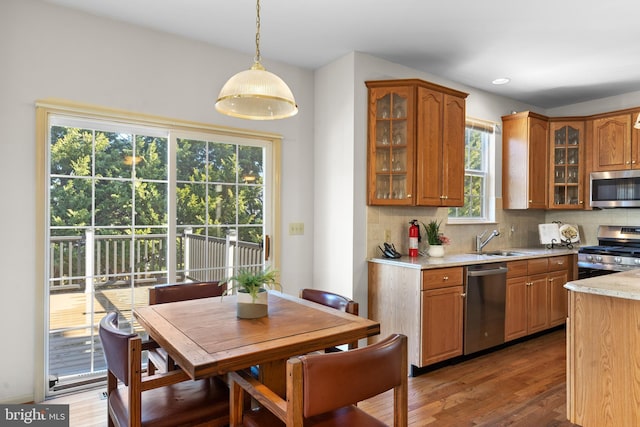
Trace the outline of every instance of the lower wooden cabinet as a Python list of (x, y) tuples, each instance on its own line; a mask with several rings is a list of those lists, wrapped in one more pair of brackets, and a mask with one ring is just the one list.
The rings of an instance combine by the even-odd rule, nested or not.
[(549, 274), (549, 296), (550, 300), (549, 309), (549, 326), (552, 327), (560, 325), (565, 323), (568, 315), (568, 290), (563, 287), (568, 281), (568, 271), (550, 272)]
[(462, 283), (458, 286), (454, 286), (437, 289), (422, 291), (422, 320), (421, 324), (422, 346), (421, 367), (463, 354), (463, 310), (464, 304)]
[[(463, 355), (464, 299), (464, 267), (448, 267), (420, 270), (420, 266), (410, 267), (389, 263), (369, 262), (368, 317), (381, 323), (381, 334), (368, 339), (371, 344), (393, 333), (401, 333), (408, 336), (408, 362), (415, 367), (423, 367), (458, 356)], [(571, 255), (506, 262), (508, 267), (506, 290), (505, 341), (516, 339), (564, 323), (567, 315), (567, 292), (563, 286), (571, 277)]]
[(514, 261), (506, 263), (509, 269), (507, 278), (505, 324), (505, 342), (548, 329), (566, 323), (567, 311), (567, 291), (564, 287), (570, 276), (572, 256), (567, 255), (545, 258), (539, 258), (521, 261)]
[(368, 317), (381, 323), (381, 334), (369, 339), (370, 343), (376, 342), (392, 333), (401, 333), (408, 336), (408, 357), (410, 365), (422, 367), (463, 354), (463, 277), (464, 267), (459, 267), (423, 270), (382, 263), (370, 262), (368, 267), (369, 279)]

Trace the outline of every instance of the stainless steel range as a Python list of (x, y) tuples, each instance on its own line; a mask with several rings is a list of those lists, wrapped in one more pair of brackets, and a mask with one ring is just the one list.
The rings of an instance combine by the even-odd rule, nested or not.
[(597, 235), (598, 239), (598, 246), (586, 246), (579, 248), (578, 259), (578, 263), (579, 279), (635, 269), (640, 268), (640, 226), (599, 226)]

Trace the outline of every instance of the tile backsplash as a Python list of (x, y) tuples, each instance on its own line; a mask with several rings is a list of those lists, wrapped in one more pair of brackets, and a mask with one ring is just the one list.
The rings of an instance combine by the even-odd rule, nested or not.
[[(447, 254), (475, 252), (475, 236), (486, 230), (498, 229), (502, 234), (494, 239), (484, 248), (488, 250), (515, 248), (541, 248), (537, 224), (556, 221), (578, 225), (582, 245), (597, 245), (597, 225), (640, 225), (640, 209), (617, 209), (578, 211), (505, 210), (502, 209), (502, 199), (496, 199), (496, 222), (480, 224), (448, 224), (447, 219), (448, 208), (414, 207), (389, 207), (369, 206), (367, 210), (367, 257), (379, 257), (380, 253), (377, 247), (385, 241), (385, 234), (389, 235), (389, 242), (394, 244), (397, 250), (403, 254), (408, 253), (408, 229), (410, 220), (415, 219), (425, 223), (433, 219), (442, 220), (441, 231), (452, 240), (446, 248)], [(426, 246), (426, 239), (422, 239), (421, 249)], [(425, 233), (421, 225), (421, 235)]]

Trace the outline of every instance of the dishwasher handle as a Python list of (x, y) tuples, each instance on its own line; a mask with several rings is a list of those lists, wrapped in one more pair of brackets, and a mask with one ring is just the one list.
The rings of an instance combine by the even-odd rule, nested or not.
[(469, 269), (467, 272), (467, 276), (471, 277), (475, 277), (491, 275), (502, 274), (506, 274), (509, 268), (505, 267), (499, 267), (497, 268), (481, 270), (475, 270)]

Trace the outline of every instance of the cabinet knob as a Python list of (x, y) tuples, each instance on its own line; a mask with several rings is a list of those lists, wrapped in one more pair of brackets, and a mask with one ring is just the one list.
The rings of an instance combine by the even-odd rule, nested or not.
[(445, 281), (449, 279), (448, 276), (443, 276), (443, 280)]
[(527, 202), (532, 203), (533, 201), (531, 199)]
[(407, 196), (407, 198), (411, 198), (411, 194), (407, 194), (406, 198)]
[(467, 297), (466, 296), (466, 293), (463, 293), (459, 295), (463, 298)]
[(630, 164), (630, 162), (628, 161), (626, 162), (624, 163), (626, 164)]
[(579, 203), (580, 204), (584, 204), (584, 201), (580, 200)]

